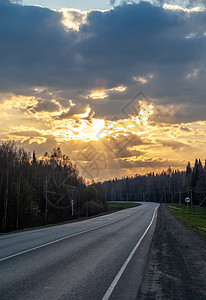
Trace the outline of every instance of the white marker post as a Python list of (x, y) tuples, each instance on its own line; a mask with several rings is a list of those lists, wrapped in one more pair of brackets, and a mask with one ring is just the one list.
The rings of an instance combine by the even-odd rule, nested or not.
[(74, 211), (73, 207), (75, 202), (74, 200), (70, 200), (70, 201), (72, 208), (72, 217), (74, 215)]
[(186, 196), (185, 201), (187, 204), (187, 220), (188, 218), (188, 203), (190, 202), (190, 198), (188, 196), (187, 198)]

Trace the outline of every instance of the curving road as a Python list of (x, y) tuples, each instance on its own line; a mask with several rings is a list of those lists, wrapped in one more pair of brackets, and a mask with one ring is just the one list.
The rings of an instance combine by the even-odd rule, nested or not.
[(155, 226), (158, 203), (140, 203), (143, 205), (88, 220), (38, 229), (9, 234), (0, 236), (0, 299), (47, 299), (84, 300), (131, 299), (136, 299), (138, 291), (146, 265), (149, 249)]

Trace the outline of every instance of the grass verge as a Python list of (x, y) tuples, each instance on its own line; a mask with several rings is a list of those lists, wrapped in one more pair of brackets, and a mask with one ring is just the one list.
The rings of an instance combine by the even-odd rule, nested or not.
[(168, 204), (168, 206), (170, 209), (173, 215), (177, 216), (178, 217), (184, 221), (184, 223), (192, 229), (198, 232), (203, 236), (206, 237), (206, 207), (201, 207), (198, 209), (197, 210), (198, 206), (193, 206), (192, 208), (189, 204), (188, 209), (188, 220), (187, 217), (187, 207), (188, 206), (184, 205), (179, 206), (179, 204)]

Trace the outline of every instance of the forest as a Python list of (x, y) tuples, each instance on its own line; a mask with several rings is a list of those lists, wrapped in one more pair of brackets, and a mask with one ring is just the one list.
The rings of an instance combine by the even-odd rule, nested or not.
[(90, 185), (86, 185), (84, 180), (79, 174), (77, 167), (73, 165), (69, 157), (61, 153), (61, 148), (56, 148), (50, 153), (46, 152), (43, 156), (37, 157), (34, 151), (32, 155), (21, 147), (18, 147), (13, 141), (5, 142), (0, 145), (0, 231), (5, 232), (49, 224), (53, 224), (83, 217), (88, 217), (103, 212), (107, 211), (107, 201), (135, 201), (174, 202), (183, 203), (186, 196), (190, 196), (192, 205), (205, 204), (206, 188), (206, 162), (204, 166), (197, 158), (193, 167), (188, 163), (185, 171), (172, 170), (169, 166), (168, 170), (158, 174), (151, 173), (143, 176), (137, 175), (133, 177), (128, 177), (120, 179), (115, 179), (99, 183), (94, 182)]
[(191, 197), (191, 205), (199, 205), (202, 201), (204, 206), (206, 204), (206, 200), (204, 201), (206, 194), (206, 160), (203, 167), (201, 160), (196, 159), (193, 168), (189, 161), (185, 171), (173, 170), (170, 167), (165, 171), (156, 174), (153, 172), (143, 176), (137, 175), (133, 177), (128, 177), (120, 179), (115, 179), (107, 181), (102, 184), (106, 200), (121, 201), (131, 201), (135, 200), (140, 201), (164, 202), (171, 203), (178, 202), (183, 203), (186, 197)]
[(17, 230), (30, 227), (39, 226), (46, 224), (52, 224), (82, 217), (87, 217), (101, 212), (106, 210), (106, 204), (101, 185), (90, 186), (86, 186), (84, 179), (80, 176), (76, 167), (65, 154), (63, 155), (60, 148), (53, 149), (50, 154), (46, 152), (42, 157), (37, 158), (34, 151), (32, 156), (22, 148), (17, 146), (15, 143), (11, 142), (5, 142), (0, 145), (0, 231), (5, 232)]

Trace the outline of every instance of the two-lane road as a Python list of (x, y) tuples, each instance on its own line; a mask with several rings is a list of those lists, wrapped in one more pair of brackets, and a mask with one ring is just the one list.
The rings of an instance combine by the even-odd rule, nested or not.
[(88, 220), (32, 230), (0, 236), (0, 299), (67, 299), (71, 300), (88, 299), (135, 299), (137, 294), (144, 270), (151, 240), (154, 230), (158, 205), (154, 203), (142, 203), (141, 206), (94, 218)]

